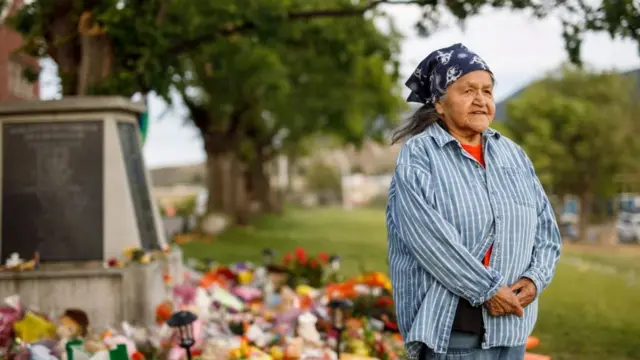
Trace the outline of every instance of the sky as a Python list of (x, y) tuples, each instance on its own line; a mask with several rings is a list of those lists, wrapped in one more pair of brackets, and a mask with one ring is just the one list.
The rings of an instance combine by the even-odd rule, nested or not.
[[(394, 19), (396, 25), (405, 36), (401, 57), (403, 78), (408, 77), (422, 59), (434, 50), (460, 42), (481, 56), (494, 72), (497, 82), (495, 93), (498, 101), (560, 66), (567, 58), (561, 33), (561, 24), (557, 16), (538, 21), (526, 13), (490, 9), (466, 21), (464, 31), (453, 22), (427, 38), (418, 37), (412, 27), (420, 14), (418, 9), (411, 6), (397, 5), (384, 8)], [(151, 122), (144, 151), (146, 165), (152, 168), (201, 163), (205, 158), (202, 143), (196, 130), (185, 121), (186, 111), (178, 101), (170, 108), (160, 99), (151, 97), (149, 104)], [(629, 41), (612, 40), (607, 34), (593, 34), (587, 36), (583, 44), (582, 59), (587, 65), (600, 70), (627, 70), (640, 68), (640, 58), (637, 45)], [(56, 72), (55, 65), (45, 61), (41, 79), (41, 94), (44, 99), (57, 98)], [(405, 88), (403, 95), (409, 93)]]

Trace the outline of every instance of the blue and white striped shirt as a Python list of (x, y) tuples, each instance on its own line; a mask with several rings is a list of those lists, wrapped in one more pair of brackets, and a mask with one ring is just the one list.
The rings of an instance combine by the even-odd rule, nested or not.
[[(404, 339), (408, 358), (417, 359), (423, 342), (439, 354), (446, 351), (459, 298), (464, 296), (473, 306), (480, 306), (494, 295), (501, 285), (510, 285), (522, 277), (531, 278), (537, 287), (539, 295), (552, 279), (560, 253), (561, 239), (553, 210), (529, 159), (520, 147), (494, 130), (488, 129), (483, 135), (485, 168), (463, 149), (459, 142), (435, 123), (422, 133), (408, 140), (400, 152), (390, 189), (386, 217), (388, 233), (389, 264), (399, 327)], [(525, 343), (536, 322), (538, 305), (537, 299), (527, 307), (522, 318), (512, 315), (493, 317), (483, 308), (485, 331), (482, 347), (517, 346)], [(493, 249), (489, 267), (482, 266), (482, 258), (492, 243)]]

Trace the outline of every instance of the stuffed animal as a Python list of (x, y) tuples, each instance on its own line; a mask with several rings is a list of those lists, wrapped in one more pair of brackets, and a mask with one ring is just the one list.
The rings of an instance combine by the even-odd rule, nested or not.
[(305, 312), (299, 316), (297, 320), (298, 324), (297, 329), (297, 335), (303, 340), (305, 344), (313, 346), (318, 347), (322, 346), (322, 342), (319, 334), (316, 328), (317, 319), (314, 315), (309, 312)]
[(83, 338), (88, 334), (89, 322), (88, 316), (84, 311), (77, 309), (67, 309), (58, 320), (57, 331), (58, 336), (63, 339), (70, 339)]
[(83, 339), (88, 334), (89, 320), (87, 315), (84, 311), (77, 309), (67, 309), (58, 320), (56, 330), (57, 335), (60, 340), (58, 344), (58, 349), (63, 354), (62, 358), (66, 360), (67, 348), (67, 343), (70, 341)]

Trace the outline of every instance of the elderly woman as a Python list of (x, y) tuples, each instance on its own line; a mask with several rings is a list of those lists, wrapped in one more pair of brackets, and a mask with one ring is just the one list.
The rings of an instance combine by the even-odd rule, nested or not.
[(560, 253), (561, 241), (553, 210), (526, 154), (518, 145), (489, 127), (495, 112), (493, 73), (479, 56), (459, 43), (432, 53), (421, 62), (406, 84), (412, 91), (407, 101), (424, 104), (394, 136), (394, 143), (408, 138), (399, 155), (389, 194), (387, 216), (389, 262), (398, 319), (409, 359), (523, 360), (525, 343), (535, 324), (538, 310), (537, 298), (552, 279)]

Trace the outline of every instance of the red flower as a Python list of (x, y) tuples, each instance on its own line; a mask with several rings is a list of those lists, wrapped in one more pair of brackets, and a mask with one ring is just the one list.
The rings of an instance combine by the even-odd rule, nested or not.
[(385, 323), (385, 327), (386, 326), (393, 331), (398, 331), (398, 326), (396, 322), (386, 321)]
[(303, 248), (299, 247), (297, 249), (296, 247), (295, 253), (297, 261), (301, 264), (306, 264), (307, 260), (307, 254), (305, 250)]
[(309, 263), (309, 265), (311, 268), (315, 268), (318, 267), (319, 264), (317, 260), (315, 259), (311, 259)]
[(398, 326), (396, 322), (392, 322), (386, 314), (384, 315), (382, 315), (381, 320), (384, 322), (385, 326), (393, 331), (398, 331)]
[(384, 344), (380, 341), (376, 341), (374, 345), (375, 350), (377, 354), (382, 354), (386, 353)]
[(283, 263), (284, 265), (288, 265), (291, 262), (292, 258), (292, 254), (290, 253), (286, 253), (284, 256)]
[(322, 263), (327, 263), (329, 260), (329, 256), (324, 252), (320, 252), (318, 255), (318, 257)]
[(113, 267), (117, 266), (118, 262), (116, 258), (112, 258), (108, 260), (108, 265), (109, 267)]
[(376, 301), (376, 305), (380, 307), (385, 307), (393, 305), (393, 300), (391, 297), (385, 296), (381, 296), (383, 297), (379, 297)]
[(225, 266), (221, 266), (223, 267), (218, 268), (215, 273), (218, 277), (219, 276), (226, 278), (228, 280), (235, 280), (236, 275), (227, 267)]

